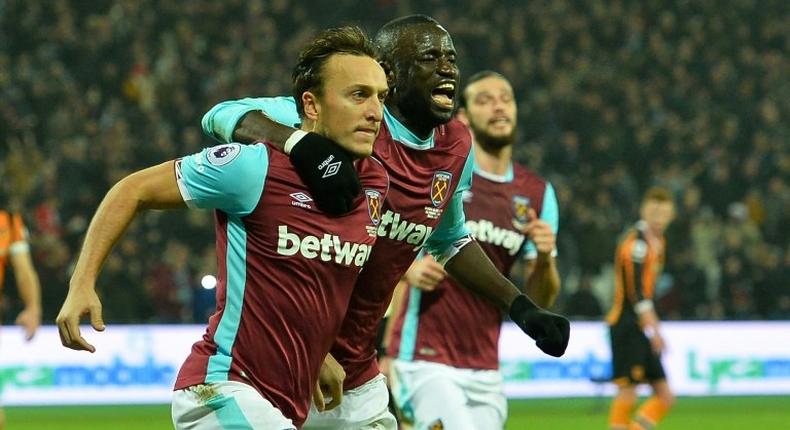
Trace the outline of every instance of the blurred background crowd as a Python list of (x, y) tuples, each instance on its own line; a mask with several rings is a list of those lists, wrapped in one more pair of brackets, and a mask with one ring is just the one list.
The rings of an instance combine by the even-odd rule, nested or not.
[[(373, 34), (383, 23), (403, 14), (426, 13), (440, 21), (453, 36), (463, 76), (485, 69), (499, 70), (512, 81), (518, 101), (520, 138), (515, 151), (518, 160), (553, 181), (560, 203), (559, 263), (564, 287), (557, 308), (579, 318), (599, 319), (608, 305), (612, 288), (612, 261), (618, 236), (637, 219), (640, 193), (653, 184), (667, 186), (675, 195), (679, 214), (669, 232), (666, 270), (658, 285), (659, 311), (665, 319), (790, 319), (790, 49), (789, 4), (783, 0), (676, 0), (610, 0), (572, 1), (464, 0), (291, 2), (287, 0), (160, 1), (0, 0), (0, 205), (22, 211), (30, 230), (34, 261), (41, 277), (45, 322), (52, 322), (67, 291), (69, 274), (91, 215), (110, 186), (131, 171), (194, 152), (213, 143), (200, 132), (200, 116), (218, 101), (248, 96), (290, 94), (290, 71), (299, 47), (321, 28), (353, 22)], [(149, 212), (137, 220), (110, 258), (99, 283), (107, 322), (203, 322), (213, 309), (213, 291), (202, 288), (201, 278), (215, 269), (213, 214), (203, 211)], [(15, 315), (12, 279), (6, 279), (5, 320)]]

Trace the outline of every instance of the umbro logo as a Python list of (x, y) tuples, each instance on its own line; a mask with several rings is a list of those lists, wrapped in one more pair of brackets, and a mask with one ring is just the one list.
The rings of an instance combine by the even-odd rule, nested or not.
[(305, 203), (313, 200), (311, 197), (306, 194), (302, 192), (298, 192), (290, 194), (290, 198), (291, 197), (297, 201), (303, 203)]
[(334, 175), (338, 172), (340, 167), (342, 163), (339, 160), (338, 162), (332, 163), (327, 166), (322, 178), (326, 178)]
[(322, 178), (330, 177), (338, 173), (338, 172), (342, 163), (343, 162), (339, 161), (331, 162), (335, 159), (334, 155), (330, 155), (328, 158), (318, 165), (318, 170), (324, 170)]

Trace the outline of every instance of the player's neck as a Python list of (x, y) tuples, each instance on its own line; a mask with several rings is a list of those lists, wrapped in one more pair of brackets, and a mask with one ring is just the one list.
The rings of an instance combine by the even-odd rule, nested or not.
[(425, 123), (414, 118), (411, 119), (404, 115), (396, 103), (388, 103), (386, 106), (392, 116), (419, 139), (425, 139), (429, 138), (433, 130), (438, 125), (431, 123)]
[(481, 171), (499, 176), (503, 176), (508, 173), (512, 163), (512, 146), (510, 145), (494, 149), (486, 147), (476, 142), (474, 143), (475, 156), (475, 162)]

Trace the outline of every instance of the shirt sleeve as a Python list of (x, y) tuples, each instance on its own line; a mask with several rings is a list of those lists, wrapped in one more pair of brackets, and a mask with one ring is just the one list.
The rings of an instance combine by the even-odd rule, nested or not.
[[(549, 224), (555, 236), (558, 234), (559, 222), (558, 204), (555, 192), (552, 185), (547, 182), (545, 187), (542, 208), (539, 218)], [(534, 243), (530, 240), (526, 240), (523, 246), (522, 251), (525, 259), (533, 259), (537, 258), (537, 250)], [(551, 254), (555, 258), (557, 254), (556, 247)]]
[(650, 280), (645, 275), (646, 264), (649, 259), (649, 250), (647, 242), (641, 238), (636, 237), (625, 244), (626, 245), (623, 254), (624, 259), (623, 264), (625, 268), (625, 273), (631, 275), (626, 277), (626, 291), (633, 291), (633, 303), (637, 304), (645, 300), (651, 300), (653, 295), (649, 293), (649, 288), (647, 284)]
[(432, 233), (426, 242), (425, 246), (427, 250), (437, 261), (443, 259), (447, 249), (452, 246), (457, 241), (469, 235), (470, 233), (465, 224), (465, 215), (463, 207), (463, 193), (471, 189), (474, 164), (474, 154), (471, 148), (468, 156), (457, 187), (447, 206), (438, 226)]
[(257, 205), (263, 192), (265, 180), (268, 170), (268, 149), (264, 144), (246, 145), (231, 143), (204, 149), (199, 153), (176, 160), (176, 177), (180, 193), (189, 208), (218, 209), (231, 215), (245, 216), (251, 213)]
[(223, 143), (229, 143), (233, 141), (233, 133), (238, 123), (245, 114), (252, 111), (260, 111), (279, 123), (292, 127), (301, 122), (297, 112), (295, 100), (291, 97), (280, 96), (281, 97), (247, 98), (222, 102), (211, 108), (202, 118), (201, 124), (205, 134)]
[(8, 250), (9, 254), (16, 254), (25, 252), (29, 252), (29, 246), (27, 238), (28, 236), (27, 230), (23, 222), (21, 215), (17, 213), (11, 215), (11, 231), (10, 244)]

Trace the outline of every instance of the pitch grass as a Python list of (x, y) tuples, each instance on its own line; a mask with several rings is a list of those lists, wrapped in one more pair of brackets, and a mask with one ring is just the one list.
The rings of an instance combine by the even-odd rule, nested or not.
[[(697, 430), (790, 429), (790, 397), (717, 397), (713, 398), (679, 398), (675, 407), (657, 429), (662, 430)], [(143, 406), (83, 406), (61, 407), (10, 407), (6, 409), (9, 430), (148, 430), (171, 429), (169, 405), (147, 405)], [(507, 430), (606, 430), (608, 399), (586, 399), (540, 399), (510, 401), (510, 415)]]

